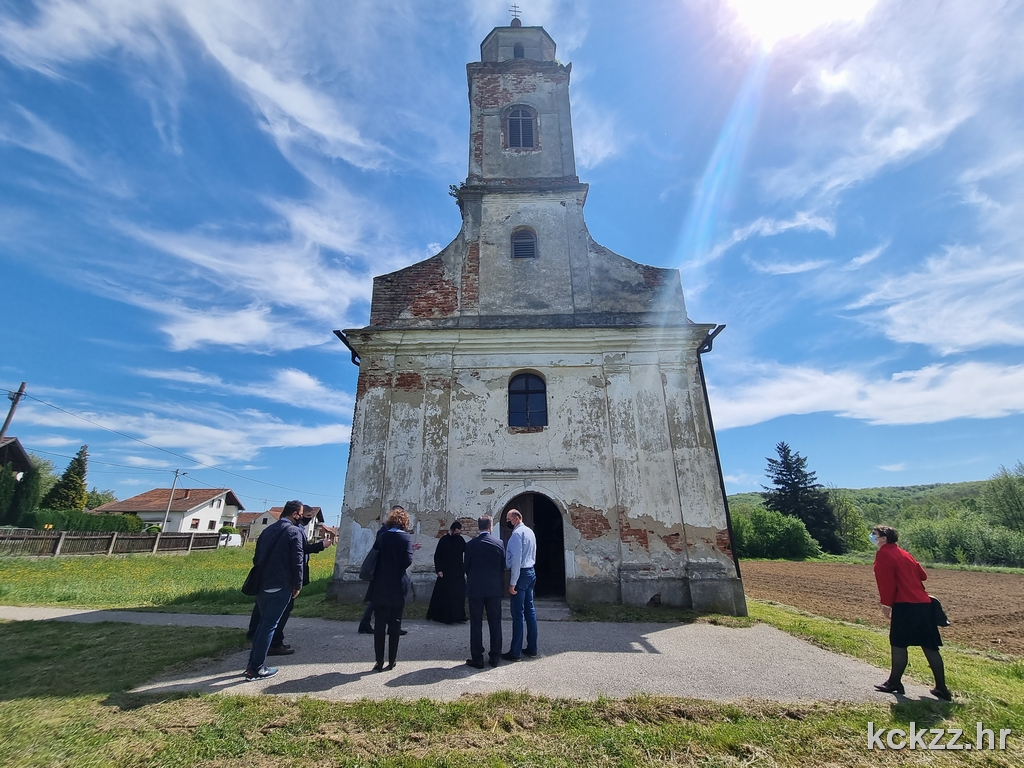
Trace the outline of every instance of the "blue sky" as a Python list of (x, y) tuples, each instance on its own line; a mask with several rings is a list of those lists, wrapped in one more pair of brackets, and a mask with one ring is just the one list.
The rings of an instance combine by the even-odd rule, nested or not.
[[(30, 386), (10, 432), (61, 467), (83, 442), (91, 446), (90, 484), (127, 496), (169, 482), (173, 468), (188, 470), (187, 484), (232, 487), (251, 510), (298, 496), (335, 518), (341, 503), (356, 370), (331, 330), (365, 325), (372, 277), (430, 256), (455, 236), (461, 222), (447, 187), (466, 177), (468, 114), (465, 62), (479, 59), (479, 43), (492, 27), (508, 23), (507, 3), (485, 0), (324, 2), (60, 0), (30, 4), (0, 0), (0, 268), (5, 324), (0, 359), (0, 387)], [(981, 479), (1021, 458), (1024, 417), (1024, 82), (1024, 3), (991, 1), (898, 3), (887, 0), (656, 0), (640, 3), (524, 1), (524, 23), (544, 25), (573, 69), (571, 92), (579, 176), (591, 185), (586, 219), (597, 241), (638, 262), (680, 268), (690, 317), (728, 325), (705, 362), (729, 491), (756, 491), (779, 439), (806, 455), (822, 481), (851, 488)]]

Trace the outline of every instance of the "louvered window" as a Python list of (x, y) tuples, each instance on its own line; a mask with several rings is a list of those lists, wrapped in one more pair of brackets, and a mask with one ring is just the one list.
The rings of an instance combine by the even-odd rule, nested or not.
[(509, 425), (513, 427), (542, 427), (547, 425), (546, 392), (545, 381), (535, 374), (520, 374), (513, 377), (510, 381), (508, 389), (509, 399)]
[(520, 59), (524, 58), (524, 48), (522, 44), (516, 43), (513, 49), (513, 58)]
[(510, 112), (508, 119), (508, 147), (513, 148), (534, 148), (534, 125), (532, 113), (524, 109), (515, 109)]
[(536, 240), (536, 236), (528, 230), (519, 230), (512, 235), (512, 254), (514, 258), (535, 258), (537, 255)]

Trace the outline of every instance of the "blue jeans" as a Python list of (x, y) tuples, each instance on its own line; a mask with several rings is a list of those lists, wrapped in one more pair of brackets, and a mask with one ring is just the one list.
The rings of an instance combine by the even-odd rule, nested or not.
[(260, 621), (253, 638), (253, 643), (248, 664), (249, 670), (258, 670), (264, 665), (273, 635), (292, 598), (292, 590), (288, 588), (283, 588), (278, 591), (272, 593), (261, 590), (256, 597), (256, 605), (260, 612)]
[(520, 657), (523, 650), (524, 618), (526, 627), (526, 643), (525, 650), (530, 654), (537, 653), (538, 629), (534, 599), (534, 588), (536, 580), (534, 568), (525, 568), (520, 570), (520, 575), (516, 587), (516, 594), (510, 596), (510, 607), (512, 619), (512, 636), (510, 652), (514, 657)]

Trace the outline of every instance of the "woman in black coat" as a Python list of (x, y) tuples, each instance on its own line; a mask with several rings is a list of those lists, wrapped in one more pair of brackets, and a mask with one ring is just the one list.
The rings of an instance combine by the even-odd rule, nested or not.
[[(374, 610), (374, 646), (376, 661), (373, 671), (390, 670), (395, 668), (405, 601), (409, 586), (407, 571), (413, 560), (413, 547), (411, 537), (407, 532), (410, 523), (408, 515), (402, 507), (394, 507), (385, 522), (386, 530), (380, 533), (375, 544), (378, 554), (374, 578), (369, 591)], [(385, 633), (389, 637), (388, 654), (388, 665), (384, 667)]]

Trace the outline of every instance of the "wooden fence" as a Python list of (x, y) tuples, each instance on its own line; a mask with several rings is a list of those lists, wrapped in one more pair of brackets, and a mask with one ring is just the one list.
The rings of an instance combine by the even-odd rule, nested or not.
[(113, 532), (70, 532), (7, 530), (0, 529), (0, 556), (24, 556), (107, 555), (141, 553), (153, 554), (162, 553), (176, 553), (215, 549), (219, 546), (219, 533), (135, 533)]

